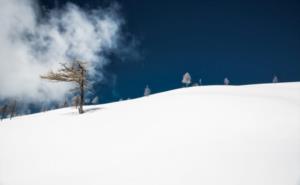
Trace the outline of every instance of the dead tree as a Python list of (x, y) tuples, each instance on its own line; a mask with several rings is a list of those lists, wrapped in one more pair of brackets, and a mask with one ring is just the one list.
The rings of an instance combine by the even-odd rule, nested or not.
[(87, 71), (86, 68), (86, 64), (80, 61), (76, 61), (71, 64), (64, 64), (66, 63), (61, 64), (61, 69), (60, 69), (56, 72), (51, 71), (46, 74), (41, 76), (42, 79), (45, 79), (53, 81), (64, 82), (72, 82), (76, 84), (77, 85), (76, 90), (78, 90), (80, 95), (79, 108), (79, 114), (81, 114), (84, 112), (83, 109), (85, 92), (85, 88), (87, 84), (87, 80), (86, 75)]

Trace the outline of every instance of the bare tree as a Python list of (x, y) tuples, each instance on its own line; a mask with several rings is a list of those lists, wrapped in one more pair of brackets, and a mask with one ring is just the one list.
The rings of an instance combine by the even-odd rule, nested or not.
[(191, 77), (189, 73), (187, 72), (186, 72), (183, 77), (182, 82), (182, 83), (186, 85), (186, 88), (190, 83), (191, 85)]
[(144, 94), (144, 96), (149, 96), (151, 94), (151, 90), (148, 85), (145, 87)]
[(224, 85), (229, 85), (230, 83), (229, 79), (227, 78), (225, 78), (224, 81)]
[(46, 74), (41, 76), (42, 79), (45, 79), (53, 81), (64, 82), (72, 82), (77, 84), (77, 86), (75, 90), (79, 91), (80, 96), (79, 107), (79, 113), (81, 114), (84, 112), (83, 109), (85, 92), (85, 88), (87, 84), (86, 71), (86, 64), (80, 61), (76, 61), (71, 64), (62, 63), (61, 65), (61, 69), (60, 69), (56, 72), (51, 71)]

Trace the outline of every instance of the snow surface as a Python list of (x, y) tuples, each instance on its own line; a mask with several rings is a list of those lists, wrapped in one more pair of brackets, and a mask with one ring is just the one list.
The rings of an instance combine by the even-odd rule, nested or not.
[(142, 98), (103, 105), (85, 106), (86, 113), (79, 116), (74, 108), (68, 108), (9, 119), (0, 122), (0, 185), (202, 185), (300, 185), (300, 83), (281, 83), (241, 86), (204, 86), (179, 89)]

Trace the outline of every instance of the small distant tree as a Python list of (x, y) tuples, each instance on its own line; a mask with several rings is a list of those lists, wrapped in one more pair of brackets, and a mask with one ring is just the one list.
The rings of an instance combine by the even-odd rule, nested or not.
[(199, 84), (201, 87), (202, 83), (202, 79), (200, 77), (198, 85)]
[(185, 84), (186, 87), (190, 85), (191, 83), (191, 76), (187, 71), (183, 76), (182, 83)]
[(275, 74), (272, 81), (274, 83), (278, 83), (279, 81), (277, 76)]
[(83, 101), (85, 101), (85, 104), (90, 104), (91, 103), (91, 99), (87, 98)]
[(13, 118), (16, 114), (16, 111), (17, 101), (16, 100), (12, 101), (12, 103), (10, 104), (9, 111), (10, 115), (10, 119), (12, 119), (12, 116)]
[(229, 85), (230, 83), (229, 79), (227, 78), (225, 78), (224, 81), (224, 85)]
[(148, 85), (145, 87), (144, 94), (144, 96), (149, 96), (151, 94), (151, 90)]
[(72, 100), (73, 107), (74, 106), (77, 110), (77, 108), (79, 105), (80, 101), (80, 97), (78, 96), (74, 96)]
[(68, 107), (69, 106), (67, 98), (66, 98), (62, 104), (59, 106), (62, 108)]
[(99, 100), (98, 96), (97, 95), (96, 97), (94, 97), (91, 103), (94, 104), (98, 104)]
[(61, 68), (56, 72), (51, 71), (46, 74), (41, 76), (42, 79), (45, 79), (53, 81), (64, 82), (72, 82), (76, 84), (77, 86), (76, 90), (78, 90), (80, 95), (79, 94), (80, 99), (79, 104), (79, 110), (78, 108), (79, 114), (80, 114), (84, 113), (83, 108), (84, 102), (85, 88), (87, 84), (87, 80), (86, 75), (87, 69), (85, 63), (84, 63), (80, 61), (76, 61), (71, 64), (67, 64), (65, 63), (61, 64)]
[(6, 104), (2, 106), (0, 110), (1, 114), (1, 120), (5, 118), (6, 118), (8, 110), (8, 105)]
[(48, 110), (47, 105), (43, 104), (41, 107), (41, 108), (40, 112), (44, 112)]
[(193, 87), (198, 86), (200, 85), (196, 82), (197, 83), (193, 83), (192, 86), (195, 86)]

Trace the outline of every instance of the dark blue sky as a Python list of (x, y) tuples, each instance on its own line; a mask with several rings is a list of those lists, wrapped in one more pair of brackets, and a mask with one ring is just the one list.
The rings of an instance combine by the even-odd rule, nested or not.
[[(291, 1), (287, 0), (277, 1), (225, 1), (198, 1), (194, 0), (176, 1), (134, 0), (121, 0), (117, 1), (122, 6), (121, 13), (127, 22), (125, 29), (134, 36), (140, 42), (139, 51), (143, 57), (138, 60), (129, 59), (121, 62), (116, 58), (106, 69), (109, 82), (117, 80), (114, 86), (107, 83), (97, 84), (96, 88), (102, 102), (114, 101), (120, 98), (134, 98), (142, 95), (144, 88), (148, 83), (153, 92), (159, 92), (180, 87), (183, 73), (189, 71), (194, 82), (202, 78), (203, 85), (222, 84), (224, 77), (228, 77), (232, 84), (238, 85), (242, 84), (263, 83), (271, 82), (273, 75), (277, 75), (280, 81), (300, 81), (300, 1)], [(70, 0), (74, 3), (85, 8), (89, 7), (106, 6), (111, 1), (91, 0)], [(42, 0), (41, 3), (49, 7), (54, 5), (55, 0)], [(64, 2), (56, 0), (58, 5), (62, 6)]]

